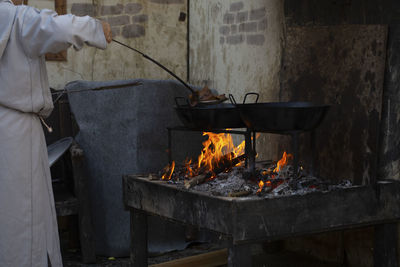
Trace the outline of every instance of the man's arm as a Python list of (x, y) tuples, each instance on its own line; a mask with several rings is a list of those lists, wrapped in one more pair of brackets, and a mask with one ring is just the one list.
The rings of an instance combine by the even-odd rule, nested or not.
[(82, 17), (71, 15), (60, 15), (50, 10), (40, 10), (30, 7), (25, 7), (26, 9), (22, 18), (21, 33), (22, 43), (25, 51), (28, 55), (33, 57), (43, 55), (49, 52), (56, 53), (64, 50), (72, 45), (77, 50), (81, 49), (85, 44), (103, 49), (107, 47), (107, 42), (111, 42), (111, 31), (109, 25), (98, 20), (88, 16)]

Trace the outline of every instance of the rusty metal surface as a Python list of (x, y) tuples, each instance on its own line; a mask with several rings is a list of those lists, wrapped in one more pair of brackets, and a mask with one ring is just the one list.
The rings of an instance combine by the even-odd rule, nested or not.
[(400, 24), (392, 25), (391, 24), (388, 41), (388, 53), (385, 77), (385, 87), (384, 89), (380, 138), (379, 171), (379, 178), (385, 179), (386, 178), (400, 180), (400, 99), (400, 78), (399, 74), (400, 70)]
[[(281, 73), (281, 82), (280, 101), (308, 101), (332, 106), (322, 125), (316, 131), (317, 140), (316, 167), (320, 177), (333, 180), (350, 179), (357, 184), (368, 184), (375, 179), (378, 145), (377, 144), (382, 103), (383, 82), (385, 65), (387, 27), (382, 25), (343, 25), (339, 26), (326, 26), (292, 27), (287, 28), (286, 44)], [(301, 142), (300, 159), (305, 166), (309, 165), (310, 153), (307, 137), (303, 137)], [(282, 148), (290, 147), (282, 144)]]

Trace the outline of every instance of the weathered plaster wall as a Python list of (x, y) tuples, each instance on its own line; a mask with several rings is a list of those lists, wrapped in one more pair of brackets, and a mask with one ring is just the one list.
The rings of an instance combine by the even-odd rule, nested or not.
[[(190, 54), (189, 58), (190, 82), (197, 85), (203, 85), (207, 83), (209, 87), (217, 89), (219, 93), (232, 94), (241, 101), (246, 92), (255, 92), (260, 93), (260, 101), (278, 101), (279, 75), (284, 27), (283, 0), (254, 0), (248, 1), (228, 0), (211, 0), (209, 1), (190, 1), (190, 27), (189, 34)], [(260, 158), (276, 158), (274, 136), (270, 135), (262, 135), (257, 142)]]
[[(187, 13), (187, 0), (96, 0), (92, 1), (86, 0), (67, 0), (67, 12), (79, 15), (90, 15), (109, 22), (111, 26), (116, 39), (134, 47), (165, 65), (181, 77), (186, 78), (187, 74), (187, 19), (182, 20), (182, 13)], [(80, 51), (68, 50), (68, 62), (47, 62), (50, 84), (54, 88), (62, 89), (67, 82), (74, 80), (94, 80), (99, 81), (119, 79), (145, 78), (154, 79), (171, 79), (170, 75), (152, 63), (132, 51), (122, 47), (112, 42), (105, 51), (88, 47)], [(37, 7), (54, 9), (54, 1), (44, 0), (29, 0), (29, 5)]]
[[(400, 174), (400, 126), (400, 85), (399, 81), (400, 43), (398, 36), (400, 32), (400, 2), (396, 0), (377, 1), (373, 0), (346, 0), (324, 1), (305, 0), (301, 1), (295, 0), (285, 0), (285, 17), (287, 26), (325, 26), (347, 24), (385, 24), (389, 25), (387, 45), (387, 53), (381, 117), (380, 144), (379, 162), (378, 166), (379, 170), (378, 178), (387, 179), (400, 179)], [(360, 231), (351, 231), (334, 234), (329, 237), (322, 236), (316, 240), (302, 238), (293, 242), (287, 242), (287, 248), (326, 259), (331, 259), (340, 263), (340, 265), (361, 267), (374, 266), (373, 258), (374, 251), (373, 247), (374, 229), (360, 229)], [(336, 247), (340, 248), (336, 257), (325, 256)], [(392, 235), (399, 235), (394, 230)], [(342, 239), (337, 237), (343, 235)]]

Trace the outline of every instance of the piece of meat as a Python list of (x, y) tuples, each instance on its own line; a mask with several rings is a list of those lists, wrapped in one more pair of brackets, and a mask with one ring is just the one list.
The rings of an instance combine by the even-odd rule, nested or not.
[(219, 95), (214, 95), (208, 87), (207, 85), (200, 90), (198, 92), (197, 90), (195, 96), (194, 94), (190, 96), (190, 101), (192, 106), (196, 106), (198, 103), (212, 101), (223, 101), (227, 100), (225, 94)]
[(220, 95), (214, 95), (208, 87), (209, 86), (205, 86), (202, 90), (199, 91), (199, 100), (202, 101), (219, 100), (225, 100), (227, 99), (225, 95), (224, 94)]

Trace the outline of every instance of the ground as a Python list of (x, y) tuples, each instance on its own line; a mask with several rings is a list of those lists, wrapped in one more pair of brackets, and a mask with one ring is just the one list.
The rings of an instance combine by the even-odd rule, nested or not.
[[(258, 267), (332, 267), (337, 266), (337, 264), (331, 263), (325, 263), (304, 255), (300, 255), (292, 252), (284, 251), (270, 251), (257, 248), (253, 250), (253, 266)], [(129, 258), (125, 258), (109, 259), (105, 257), (98, 257), (96, 264), (84, 264), (80, 262), (80, 256), (79, 251), (71, 250), (63, 254), (64, 263), (64, 267), (129, 267)], [(209, 252), (222, 248), (218, 245), (208, 244), (194, 244), (182, 251), (176, 251), (165, 254), (152, 257), (149, 257), (149, 266), (156, 264), (190, 256)]]

